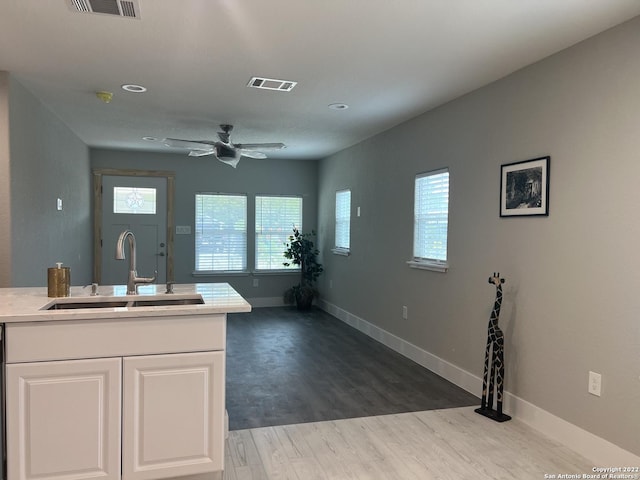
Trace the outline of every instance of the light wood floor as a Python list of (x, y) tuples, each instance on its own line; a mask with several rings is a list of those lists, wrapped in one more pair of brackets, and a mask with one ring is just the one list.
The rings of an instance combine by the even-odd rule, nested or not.
[(587, 460), (515, 419), (505, 423), (496, 423), (473, 412), (473, 407), (457, 408), (300, 424), (231, 431), (227, 440), (224, 480), (280, 479), (310, 480), (319, 479), (378, 479), (382, 480), (405, 479), (428, 480), (434, 479), (463, 480), (503, 479), (513, 480), (544, 479), (545, 474), (577, 474), (590, 473), (593, 466)]

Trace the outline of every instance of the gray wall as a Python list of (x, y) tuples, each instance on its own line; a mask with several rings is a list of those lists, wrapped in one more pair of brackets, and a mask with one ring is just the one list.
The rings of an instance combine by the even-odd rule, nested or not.
[[(11, 265), (11, 279), (5, 279), (4, 286), (45, 286), (47, 281), (47, 268), (59, 261), (70, 267), (72, 284), (83, 285), (90, 281), (91, 264), (92, 260), (90, 217), (90, 181), (88, 149), (60, 120), (15, 79), (9, 75), (8, 97), (9, 139), (9, 166), (0, 155), (3, 170), (10, 173), (10, 187), (2, 185), (3, 198), (9, 193), (9, 202), (6, 206), (10, 220), (10, 250), (0, 252), (3, 258), (1, 265)], [(63, 211), (56, 210), (56, 198), (63, 199)]]
[[(297, 275), (287, 274), (240, 275), (192, 276), (195, 266), (194, 238), (195, 194), (201, 192), (239, 193), (248, 195), (248, 266), (252, 266), (255, 252), (252, 234), (254, 230), (255, 214), (255, 194), (303, 195), (303, 227), (305, 231), (316, 229), (317, 221), (317, 161), (261, 160), (242, 158), (236, 170), (212, 157), (189, 157), (185, 154), (124, 151), (101, 149), (91, 149), (91, 168), (107, 168), (174, 171), (176, 175), (175, 210), (175, 225), (191, 225), (192, 235), (175, 235), (174, 264), (176, 283), (210, 282), (227, 282), (246, 298), (280, 298), (285, 290), (298, 281)], [(258, 278), (259, 286), (253, 287), (253, 278)]]
[[(319, 214), (320, 243), (325, 266), (322, 288), (324, 299), (480, 377), (482, 373), (487, 324), (496, 291), (486, 280), (497, 270), (507, 279), (500, 323), (506, 338), (506, 387), (511, 393), (634, 453), (640, 455), (640, 361), (640, 294), (640, 223), (638, 219), (640, 166), (640, 55), (640, 18), (600, 35), (324, 160), (320, 165)], [(446, 274), (410, 269), (405, 263), (412, 255), (413, 182), (417, 173), (447, 166), (451, 172), (449, 248), (450, 271)], [(500, 165), (550, 154), (550, 217), (499, 218)], [(333, 255), (335, 190), (352, 188), (352, 255), (347, 257)], [(589, 369), (603, 375), (602, 397), (596, 397), (587, 393)], [(409, 320), (402, 320), (402, 305), (408, 306)], [(356, 206), (361, 206), (361, 218), (355, 217)]]

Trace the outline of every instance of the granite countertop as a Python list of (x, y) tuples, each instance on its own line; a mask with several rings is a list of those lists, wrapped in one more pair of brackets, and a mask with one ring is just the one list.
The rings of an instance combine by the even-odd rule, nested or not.
[[(174, 284), (174, 294), (165, 294), (165, 285), (149, 285), (139, 286), (138, 295), (126, 295), (126, 285), (98, 286), (98, 296), (90, 296), (90, 288), (76, 286), (70, 288), (70, 296), (59, 299), (47, 297), (47, 287), (0, 288), (0, 323), (8, 323), (42, 321), (51, 321), (159, 316), (180, 316), (243, 312), (251, 312), (251, 305), (227, 283), (204, 283), (200, 284)], [(77, 301), (121, 301), (147, 300), (151, 298), (176, 299), (200, 294), (205, 303), (192, 305), (148, 306), (122, 306), (99, 308), (78, 308), (62, 310), (46, 310), (47, 306), (57, 300), (64, 302)]]

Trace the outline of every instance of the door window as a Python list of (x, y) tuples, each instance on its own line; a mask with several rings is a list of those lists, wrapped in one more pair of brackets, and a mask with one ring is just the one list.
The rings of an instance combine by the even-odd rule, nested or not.
[(113, 213), (118, 214), (139, 214), (156, 215), (156, 188), (150, 188), (130, 187), (120, 186), (113, 187)]

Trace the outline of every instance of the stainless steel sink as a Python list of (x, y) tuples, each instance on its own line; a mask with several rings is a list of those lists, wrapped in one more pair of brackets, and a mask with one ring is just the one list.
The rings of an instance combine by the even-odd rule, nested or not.
[(198, 295), (197, 297), (177, 298), (160, 298), (135, 300), (128, 306), (134, 307), (157, 306), (187, 305), (191, 305), (204, 304), (204, 301), (201, 296)]
[(105, 308), (134, 307), (163, 307), (193, 305), (197, 305), (205, 303), (201, 295), (197, 294), (185, 295), (161, 294), (163, 295), (139, 295), (127, 297), (113, 297), (103, 298), (99, 297), (79, 298), (75, 298), (65, 297), (56, 299), (43, 307), (42, 310), (94, 309)]
[(109, 308), (124, 307), (128, 306), (129, 302), (125, 300), (121, 301), (110, 301), (75, 301), (71, 302), (67, 301), (55, 301), (43, 308), (46, 310), (62, 310), (73, 309), (96, 308)]

